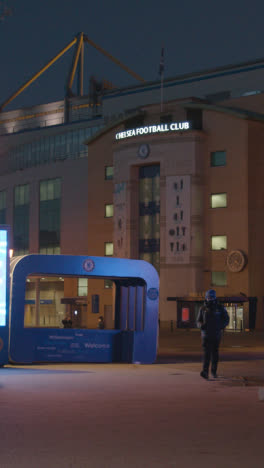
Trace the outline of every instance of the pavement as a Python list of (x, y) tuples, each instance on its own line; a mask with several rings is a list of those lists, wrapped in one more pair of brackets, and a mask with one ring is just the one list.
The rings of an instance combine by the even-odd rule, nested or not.
[(225, 334), (220, 353), (219, 379), (204, 380), (200, 377), (201, 361), (200, 337), (198, 332), (175, 331), (171, 333), (161, 332), (159, 352), (156, 363), (152, 365), (116, 364), (84, 364), (8, 366), (0, 370), (0, 468), (26, 467), (47, 468), (156, 468), (161, 467), (202, 468), (263, 468), (264, 464), (264, 335), (260, 333)]

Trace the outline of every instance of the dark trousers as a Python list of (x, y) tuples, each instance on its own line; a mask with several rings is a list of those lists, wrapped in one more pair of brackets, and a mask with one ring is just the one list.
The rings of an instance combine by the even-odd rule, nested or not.
[(204, 337), (202, 340), (202, 345), (204, 353), (203, 358), (203, 371), (208, 373), (209, 369), (210, 361), (211, 363), (211, 370), (212, 374), (217, 372), (217, 368), (219, 357), (219, 352), (220, 338), (210, 337)]

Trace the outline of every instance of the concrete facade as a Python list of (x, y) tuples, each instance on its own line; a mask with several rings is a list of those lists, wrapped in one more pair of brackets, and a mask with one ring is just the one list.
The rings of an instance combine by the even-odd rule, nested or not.
[[(93, 203), (92, 213), (96, 213), (95, 224), (90, 232), (92, 250), (101, 251), (103, 243), (109, 239), (111, 228), (114, 245), (114, 255), (138, 259), (139, 223), (139, 167), (160, 164), (160, 317), (162, 322), (178, 321), (179, 310), (169, 298), (199, 303), (205, 290), (214, 287), (217, 293), (227, 305), (243, 305), (243, 329), (251, 327), (253, 310), (252, 301), (258, 303), (255, 324), (258, 329), (264, 328), (262, 274), (264, 265), (261, 250), (263, 228), (262, 215), (264, 198), (262, 192), (263, 169), (261, 155), (261, 143), (264, 133), (264, 122), (251, 120), (249, 116), (231, 112), (227, 109), (204, 106), (200, 103), (202, 114), (202, 128), (198, 130), (192, 129), (185, 132), (144, 135), (116, 140), (115, 135), (127, 128), (127, 122), (102, 133), (88, 143), (89, 151), (89, 187), (90, 199)], [(168, 185), (170, 177), (190, 177), (190, 249), (188, 261), (173, 262), (168, 258), (167, 245), (168, 207), (167, 209)], [(122, 218), (125, 225), (125, 248), (120, 250), (117, 243), (117, 226), (115, 220), (104, 219), (100, 214), (103, 204), (110, 201), (109, 181), (105, 181), (95, 201), (92, 194), (101, 183), (105, 164), (114, 166), (114, 189), (123, 184), (126, 192), (124, 197), (125, 209)], [(173, 122), (180, 118), (186, 120), (189, 105), (182, 102), (174, 102), (165, 107), (164, 114), (173, 114)], [(158, 108), (154, 106), (145, 107), (144, 126), (158, 124), (160, 116)], [(210, 161), (211, 153), (223, 150), (226, 154), (226, 165), (212, 168)], [(227, 197), (227, 206), (223, 208), (211, 208), (210, 202), (212, 194), (225, 193)], [(231, 252), (237, 252), (243, 256), (244, 266), (240, 271), (229, 265)], [(211, 243), (212, 236), (226, 236), (227, 242), (226, 248), (221, 250), (212, 250)], [(217, 286), (212, 283), (212, 272), (225, 272), (227, 285)], [(143, 144), (149, 144), (150, 152), (146, 159), (141, 159), (138, 153), (139, 147)], [(115, 196), (111, 199), (115, 204)]]

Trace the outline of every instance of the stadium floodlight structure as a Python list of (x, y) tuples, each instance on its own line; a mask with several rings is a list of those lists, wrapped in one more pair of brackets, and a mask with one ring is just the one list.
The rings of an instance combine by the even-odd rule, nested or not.
[(97, 50), (137, 80), (141, 82), (146, 82), (143, 78), (136, 73), (93, 41), (81, 31), (79, 34), (75, 36), (73, 40), (68, 44), (59, 52), (45, 65), (27, 81), (21, 86), (8, 98), (0, 105), (0, 112), (21, 93), (26, 89), (70, 49), (75, 45), (75, 50), (66, 86), (66, 98), (72, 96), (73, 96), (72, 88), (78, 64), (79, 68), (78, 95), (83, 96), (83, 84), (84, 62), (84, 43), (87, 43)]

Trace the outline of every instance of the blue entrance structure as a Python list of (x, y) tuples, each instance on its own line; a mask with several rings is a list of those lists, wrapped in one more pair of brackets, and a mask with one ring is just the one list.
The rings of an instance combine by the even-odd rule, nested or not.
[[(56, 255), (29, 255), (12, 259), (10, 268), (11, 276), (10, 329), (9, 358), (12, 363), (53, 362), (135, 362), (146, 364), (152, 363), (156, 360), (158, 327), (159, 283), (158, 273), (152, 265), (145, 261), (115, 258)], [(72, 329), (24, 327), (24, 312), (26, 280), (29, 275), (69, 276), (111, 279), (116, 284), (115, 317), (115, 330)]]

